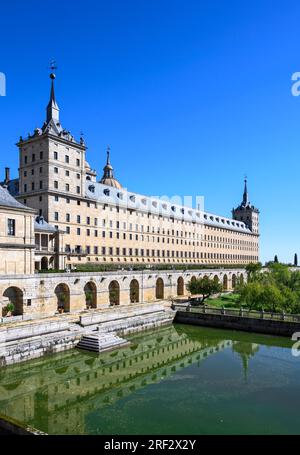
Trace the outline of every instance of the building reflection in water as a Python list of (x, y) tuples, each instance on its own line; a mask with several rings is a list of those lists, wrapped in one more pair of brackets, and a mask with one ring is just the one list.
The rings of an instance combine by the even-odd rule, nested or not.
[[(154, 383), (159, 382), (186, 367), (199, 362), (217, 352), (233, 345), (232, 341), (221, 338), (217, 335), (196, 337), (189, 333), (189, 329), (173, 326), (131, 337), (131, 345), (119, 350), (99, 355), (81, 352), (76, 350), (5, 368), (0, 371), (0, 413), (14, 418), (50, 434), (84, 434), (86, 416), (96, 410), (110, 405), (115, 401), (130, 395), (139, 389)], [(240, 349), (244, 357), (244, 349), (238, 347), (239, 342), (234, 342), (236, 353)]]

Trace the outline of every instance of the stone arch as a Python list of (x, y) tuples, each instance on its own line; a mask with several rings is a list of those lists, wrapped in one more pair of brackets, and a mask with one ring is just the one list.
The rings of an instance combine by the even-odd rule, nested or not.
[(177, 280), (177, 295), (179, 296), (183, 296), (184, 294), (184, 281), (183, 277), (180, 276)]
[(70, 312), (70, 290), (67, 284), (63, 283), (61, 283), (56, 286), (55, 290), (55, 294), (57, 298), (57, 308), (59, 311)]
[(223, 276), (223, 290), (228, 290), (228, 278), (226, 274)]
[(232, 289), (236, 289), (235, 288), (237, 284), (237, 278), (235, 274), (233, 274), (232, 277)]
[(91, 307), (92, 308), (97, 308), (97, 289), (96, 284), (92, 281), (90, 281), (86, 283), (84, 289), (86, 305), (87, 308)]
[(130, 283), (130, 302), (133, 303), (138, 303), (139, 301), (139, 283), (136, 279), (132, 279)]
[(46, 257), (42, 257), (41, 262), (41, 270), (48, 270), (49, 266), (48, 262), (48, 258)]
[[(21, 315), (23, 315), (24, 306), (23, 295), (23, 291), (17, 287), (9, 287), (4, 291), (3, 296), (4, 297), (8, 299), (8, 303), (13, 305), (14, 306), (14, 310), (12, 311), (12, 315), (16, 316)], [(3, 310), (3, 317), (6, 312), (5, 307)]]
[(196, 281), (197, 277), (196, 279), (196, 276), (192, 276), (191, 279), (191, 281)]
[(162, 278), (158, 278), (156, 281), (156, 299), (161, 300), (159, 299), (164, 299), (164, 282)]
[(120, 303), (120, 286), (118, 282), (119, 281), (114, 280), (110, 282), (109, 287), (109, 301), (110, 305), (119, 305)]
[(213, 279), (215, 283), (219, 284), (217, 283), (219, 283), (219, 279), (218, 275), (215, 275)]

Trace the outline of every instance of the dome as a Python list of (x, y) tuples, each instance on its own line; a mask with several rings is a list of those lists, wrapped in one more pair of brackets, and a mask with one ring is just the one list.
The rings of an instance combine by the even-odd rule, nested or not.
[(108, 146), (107, 153), (107, 161), (105, 166), (103, 169), (104, 173), (99, 183), (109, 186), (119, 189), (123, 188), (122, 187), (118, 180), (114, 178), (113, 172), (113, 168), (110, 162), (110, 149)]
[(103, 177), (100, 181), (100, 183), (105, 185), (110, 186), (115, 188), (120, 189), (122, 188), (121, 184), (115, 178), (111, 177)]

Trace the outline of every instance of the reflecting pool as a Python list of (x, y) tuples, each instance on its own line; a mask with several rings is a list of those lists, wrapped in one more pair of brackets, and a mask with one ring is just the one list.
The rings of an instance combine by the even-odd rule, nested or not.
[(75, 350), (0, 369), (0, 412), (50, 434), (157, 434), (299, 434), (300, 384), (300, 357), (293, 357), (291, 353), (291, 341), (284, 338), (180, 325), (175, 325), (130, 337), (131, 345), (120, 350), (99, 355)]

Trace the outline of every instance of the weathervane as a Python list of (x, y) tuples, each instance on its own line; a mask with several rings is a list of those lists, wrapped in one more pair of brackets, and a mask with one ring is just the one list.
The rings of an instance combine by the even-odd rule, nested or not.
[(56, 66), (56, 62), (53, 58), (50, 62), (50, 66), (49, 68), (53, 71), (57, 69), (58, 67)]

